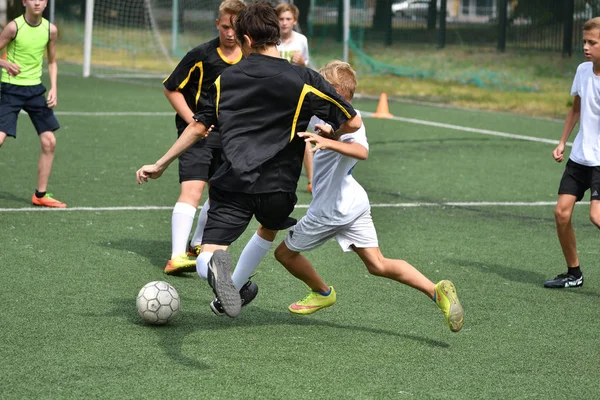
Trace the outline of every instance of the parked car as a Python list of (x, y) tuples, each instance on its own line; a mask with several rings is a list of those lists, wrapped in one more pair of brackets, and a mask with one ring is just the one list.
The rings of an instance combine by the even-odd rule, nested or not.
[[(403, 17), (409, 17), (414, 19), (419, 18), (425, 18), (427, 17), (430, 1), (431, 0), (404, 0), (392, 3), (391, 9), (394, 16)], [(438, 11), (440, 7), (440, 2), (438, 0), (437, 5)]]

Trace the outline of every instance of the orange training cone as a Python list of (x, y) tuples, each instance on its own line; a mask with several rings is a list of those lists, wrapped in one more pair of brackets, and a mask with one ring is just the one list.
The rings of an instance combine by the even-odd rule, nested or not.
[(393, 116), (389, 111), (388, 102), (386, 93), (381, 93), (380, 97), (376, 112), (373, 115), (374, 118), (392, 118)]

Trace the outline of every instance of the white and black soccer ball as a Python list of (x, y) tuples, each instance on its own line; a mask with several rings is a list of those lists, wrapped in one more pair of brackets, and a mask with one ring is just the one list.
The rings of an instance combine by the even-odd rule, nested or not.
[(147, 284), (139, 291), (136, 302), (137, 307), (137, 311), (144, 321), (153, 325), (162, 325), (167, 323), (179, 312), (180, 306), (180, 301), (178, 292), (168, 282), (162, 281), (154, 281)]

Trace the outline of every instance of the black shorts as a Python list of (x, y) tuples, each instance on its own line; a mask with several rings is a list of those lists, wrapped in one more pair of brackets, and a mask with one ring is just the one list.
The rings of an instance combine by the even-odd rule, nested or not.
[(206, 182), (209, 180), (222, 163), (222, 150), (219, 148), (206, 147), (204, 140), (200, 140), (179, 156), (179, 182), (198, 180)]
[(559, 187), (558, 194), (568, 194), (576, 196), (578, 202), (584, 197), (585, 190), (590, 189), (591, 193), (590, 200), (600, 200), (600, 166), (585, 166), (568, 159)]
[(0, 130), (9, 136), (16, 137), (17, 119), (20, 111), (25, 110), (28, 114), (38, 134), (48, 131), (56, 131), (60, 126), (52, 109), (48, 107), (44, 94), (47, 90), (42, 84), (31, 86), (19, 86), (6, 83), (2, 83), (0, 87)]
[(230, 192), (211, 186), (209, 192), (210, 206), (202, 240), (202, 244), (209, 244), (230, 246), (244, 232), (252, 218), (254, 216), (261, 225), (270, 230), (283, 230), (295, 225), (297, 221), (289, 216), (294, 209), (297, 199), (296, 194), (283, 192), (256, 194), (250, 194), (235, 192)]

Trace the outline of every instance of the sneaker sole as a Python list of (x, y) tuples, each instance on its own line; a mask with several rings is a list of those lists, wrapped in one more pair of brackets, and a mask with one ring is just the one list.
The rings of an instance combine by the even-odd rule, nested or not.
[(210, 302), (210, 307), (213, 313), (218, 316), (221, 317), (225, 315), (225, 313), (223, 313), (219, 312), (213, 304), (213, 302)]
[(238, 316), (241, 310), (241, 299), (238, 291), (235, 287), (231, 278), (231, 271), (232, 259), (230, 254), (222, 250), (216, 250), (213, 255), (209, 263), (213, 280), (212, 288), (214, 293), (219, 300), (225, 312), (229, 317), (233, 318)]
[(292, 307), (295, 303), (288, 307), (288, 309), (291, 313), (299, 315), (308, 315), (316, 312), (320, 310), (334, 305), (335, 303), (330, 304), (317, 307), (313, 308), (299, 309), (293, 309)]
[(186, 272), (196, 272), (196, 267), (195, 265), (193, 266), (187, 266), (170, 268), (170, 269), (165, 268), (164, 273), (168, 275), (175, 275)]
[(461, 330), (464, 322), (464, 311), (460, 303), (456, 294), (456, 290), (453, 284), (449, 281), (445, 281), (442, 285), (441, 289), (443, 290), (444, 294), (448, 299), (450, 303), (450, 308), (448, 318), (448, 325), (452, 332), (457, 332)]

